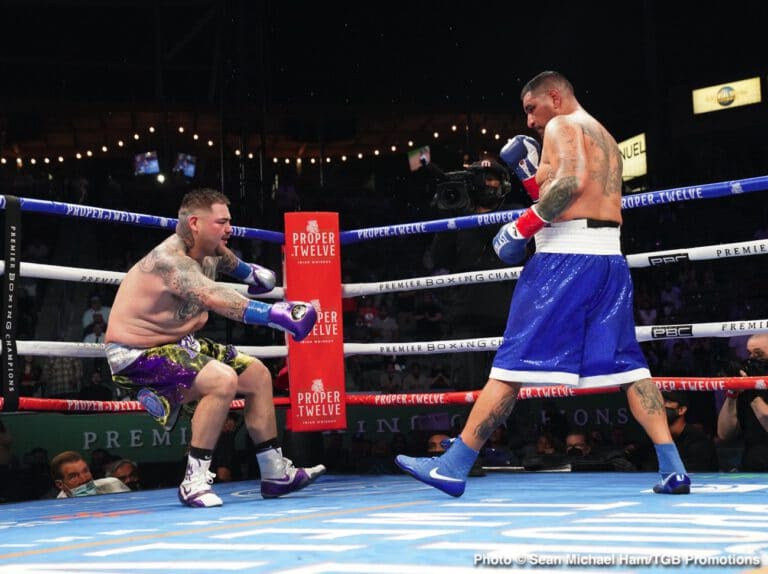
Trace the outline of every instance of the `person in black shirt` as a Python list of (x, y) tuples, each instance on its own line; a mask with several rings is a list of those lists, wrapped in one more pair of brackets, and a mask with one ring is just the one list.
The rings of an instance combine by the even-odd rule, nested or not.
[[(717, 426), (719, 439), (726, 441), (742, 436), (744, 448), (739, 471), (768, 472), (768, 390), (728, 390), (725, 401), (719, 413)], [(758, 334), (750, 337), (746, 343), (749, 356), (740, 372), (741, 376), (755, 376), (768, 375), (768, 334)]]
[(685, 392), (673, 391), (675, 392), (662, 392), (663, 399), (671, 434), (687, 470), (694, 472), (715, 472), (719, 470), (719, 466), (716, 448), (711, 437), (698, 427), (688, 424), (686, 420), (686, 413), (688, 409), (688, 398)]
[[(508, 312), (515, 283), (507, 281), (497, 281), (458, 286), (449, 289), (446, 318), (449, 325), (448, 338), (457, 339), (503, 336), (506, 325)], [(435, 234), (430, 250), (435, 267), (445, 268), (454, 273), (510, 267), (500, 260), (493, 249), (492, 241), (498, 230), (498, 225)], [(485, 178), (485, 189), (473, 195), (469, 212), (462, 215), (487, 213), (501, 209), (507, 210), (523, 208), (523, 204), (503, 204), (509, 183), (509, 177), (504, 167), (494, 161), (484, 160), (468, 166), (470, 170), (481, 170)], [(489, 351), (456, 354), (451, 358), (454, 363), (452, 370), (457, 372), (458, 387), (463, 390), (475, 389), (487, 378), (494, 353)]]

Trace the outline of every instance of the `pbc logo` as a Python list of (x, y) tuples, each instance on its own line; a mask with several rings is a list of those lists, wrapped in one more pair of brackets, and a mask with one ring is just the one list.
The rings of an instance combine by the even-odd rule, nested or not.
[(676, 263), (684, 261), (689, 261), (689, 257), (687, 253), (675, 253), (677, 254), (672, 254), (656, 256), (649, 256), (648, 259), (651, 266), (663, 265)]
[(660, 326), (652, 327), (651, 332), (652, 339), (667, 338), (693, 337), (693, 332), (692, 325), (667, 325), (665, 326)]

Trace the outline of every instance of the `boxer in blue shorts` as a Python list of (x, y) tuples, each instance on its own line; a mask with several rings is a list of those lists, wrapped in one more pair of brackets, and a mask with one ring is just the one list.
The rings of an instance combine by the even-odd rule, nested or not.
[(261, 493), (264, 498), (278, 497), (304, 488), (324, 472), (326, 467), (297, 468), (283, 455), (278, 441), (270, 372), (260, 360), (241, 354), (233, 347), (194, 337), (194, 333), (206, 324), (209, 311), (248, 324), (265, 325), (285, 331), (299, 342), (309, 335), (318, 315), (311, 304), (299, 301), (281, 301), (271, 305), (250, 299), (214, 280), (221, 272), (247, 283), (249, 294), (257, 295), (274, 289), (275, 274), (266, 268), (241, 261), (226, 245), (233, 232), (227, 196), (209, 188), (190, 191), (182, 200), (176, 232), (158, 245), (130, 269), (122, 281), (115, 297), (105, 337), (107, 359), (116, 383), (135, 392), (137, 400), (167, 430), (172, 429), (181, 405), (198, 401), (191, 422), (191, 438), (185, 477), (178, 490), (179, 500), (186, 505), (196, 507), (220, 506), (223, 501), (210, 489), (214, 476), (209, 470), (214, 448), (235, 395), (245, 398), (244, 419), (247, 430), (256, 447), (256, 455), (261, 475)]
[(520, 135), (508, 141), (499, 155), (521, 181), (535, 204), (513, 222), (501, 227), (492, 244), (502, 261), (515, 266), (527, 257), (529, 238), (536, 237), (536, 253), (528, 260), (515, 288), (502, 344), (497, 351), (489, 377), (460, 434), (442, 456), (432, 458), (396, 457), (398, 466), (421, 481), (456, 497), (464, 492), (469, 471), (490, 434), (509, 417), (522, 384), (557, 384), (587, 387), (625, 385), (629, 408), (655, 445), (661, 478), (652, 490), (660, 494), (689, 494), (690, 480), (672, 438), (661, 393), (652, 381), (634, 332), (632, 280), (620, 247), (622, 160), (618, 145), (606, 129), (580, 106), (570, 82), (560, 73), (549, 71), (537, 75), (524, 86), (521, 97), (529, 128), (536, 130), (542, 138), (542, 147), (531, 137)]

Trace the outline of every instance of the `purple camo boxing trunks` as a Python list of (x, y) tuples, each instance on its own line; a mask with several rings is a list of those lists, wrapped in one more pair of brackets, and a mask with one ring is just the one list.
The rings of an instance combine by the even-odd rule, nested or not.
[(140, 349), (112, 343), (106, 344), (106, 354), (113, 380), (116, 384), (134, 394), (142, 387), (150, 387), (158, 394), (167, 398), (172, 405), (182, 401), (184, 391), (191, 388), (198, 373), (212, 360), (217, 360), (233, 368), (239, 375), (257, 359), (239, 352), (233, 345), (223, 345), (206, 338), (197, 339), (192, 335), (188, 335), (178, 342), (145, 349)]

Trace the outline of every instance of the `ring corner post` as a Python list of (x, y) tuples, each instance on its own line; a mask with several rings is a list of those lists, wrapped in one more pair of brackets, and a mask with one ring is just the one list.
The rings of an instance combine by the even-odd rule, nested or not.
[(18, 360), (16, 340), (18, 328), (18, 315), (17, 311), (21, 257), (21, 201), (17, 197), (6, 195), (4, 203), (5, 212), (4, 233), (5, 239), (4, 256), (5, 260), (3, 281), (4, 321), (2, 321), (2, 387), (0, 391), (0, 395), (3, 399), (2, 407), (5, 412), (18, 410), (20, 397)]
[(288, 337), (289, 384), (291, 405), (289, 418), (291, 431), (321, 431), (347, 428), (341, 299), (341, 265), (338, 212), (290, 212), (285, 214), (285, 296), (287, 300), (310, 302), (317, 309), (318, 320), (309, 336), (299, 343)]

